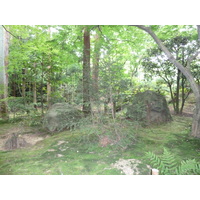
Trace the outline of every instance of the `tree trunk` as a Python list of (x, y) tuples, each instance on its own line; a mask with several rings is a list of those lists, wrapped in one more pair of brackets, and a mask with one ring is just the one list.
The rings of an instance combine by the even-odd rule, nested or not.
[(175, 113), (178, 114), (179, 114), (179, 96), (180, 82), (180, 75), (181, 73), (179, 69), (177, 71), (177, 80), (176, 93), (175, 100), (176, 104), (176, 108)]
[(91, 114), (91, 110), (90, 95), (90, 71), (91, 73), (90, 64), (90, 31), (87, 26), (86, 28), (85, 26), (84, 31), (84, 37), (83, 35), (84, 42), (83, 59), (83, 111), (85, 115), (86, 116), (90, 114)]
[(8, 33), (4, 31), (2, 26), (0, 26), (0, 101), (0, 114), (3, 119), (7, 119), (9, 118), (7, 106), (7, 101), (6, 99), (8, 95), (8, 81), (7, 70), (6, 68), (8, 64), (8, 47), (9, 37)]
[(34, 81), (33, 84), (33, 103), (36, 104), (37, 102), (37, 92), (36, 85), (36, 81)]
[(51, 105), (51, 85), (49, 81), (47, 83), (47, 101), (48, 109)]
[[(157, 36), (151, 29), (142, 25), (134, 25), (137, 27), (147, 32), (154, 40), (164, 53), (165, 53), (169, 60), (171, 62), (180, 70), (189, 82), (192, 90), (195, 96), (196, 102), (196, 107), (194, 112), (192, 128), (192, 132), (191, 134), (192, 136), (200, 138), (200, 94), (198, 86), (195, 81), (194, 77), (191, 72), (189, 68), (189, 66), (186, 68), (175, 59), (174, 57), (164, 45), (160, 39)], [(193, 56), (191, 56), (188, 60), (188, 65), (190, 64), (192, 59), (196, 59), (194, 58), (199, 54), (198, 50), (197, 53)], [(200, 27), (198, 24), (198, 41), (200, 41)]]
[[(37, 87), (35, 79), (33, 82), (33, 90), (32, 88), (33, 92), (33, 102), (36, 106), (37, 102)], [(34, 73), (36, 70), (35, 71), (36, 66), (36, 63), (34, 63)]]
[(172, 103), (174, 111), (176, 110), (176, 106), (174, 100), (174, 96), (172, 88), (172, 86), (169, 82), (168, 84), (170, 91), (170, 93), (172, 101)]
[(99, 69), (100, 52), (100, 37), (98, 33), (96, 33), (95, 38), (94, 56), (93, 63), (92, 80), (93, 78), (93, 99), (96, 101), (98, 101), (99, 88), (98, 85)]
[(26, 92), (25, 94), (26, 88), (26, 68), (23, 68), (22, 71), (22, 77), (23, 75), (22, 80), (22, 95), (24, 102), (24, 106), (26, 103)]
[(192, 130), (191, 136), (192, 135), (194, 137), (200, 138), (200, 97), (198, 98), (196, 98), (196, 106), (193, 117)]
[[(52, 65), (48, 66), (47, 67), (49, 71), (48, 74), (49, 72), (49, 76), (47, 82), (47, 107), (50, 108), (51, 104), (51, 89), (50, 76), (51, 70), (50, 71), (51, 67), (51, 66)], [(51, 39), (51, 30), (50, 26), (48, 30), (49, 34), (49, 39)], [(51, 63), (51, 58), (49, 55), (49, 63)]]

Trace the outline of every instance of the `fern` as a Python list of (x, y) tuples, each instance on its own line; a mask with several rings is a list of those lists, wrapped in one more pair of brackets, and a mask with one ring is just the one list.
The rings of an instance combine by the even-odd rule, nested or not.
[(179, 175), (196, 174), (200, 174), (200, 165), (194, 158), (193, 160), (191, 159), (184, 161), (183, 161), (179, 164), (176, 162), (174, 156), (166, 149), (165, 148), (163, 154), (159, 157), (153, 153), (151, 152), (147, 152), (146, 154), (146, 158), (149, 159), (150, 163), (150, 164), (153, 168), (157, 168), (160, 172), (161, 175)]
[(177, 167), (176, 172), (176, 173), (181, 175), (196, 174), (200, 174), (200, 166), (196, 160), (194, 159), (188, 159), (190, 160), (182, 161), (181, 164)]
[(161, 158), (164, 166), (162, 172), (163, 174), (167, 175), (174, 174), (177, 167), (177, 162), (175, 160), (174, 156), (168, 151), (166, 151), (168, 150), (164, 148), (164, 150), (163, 154)]

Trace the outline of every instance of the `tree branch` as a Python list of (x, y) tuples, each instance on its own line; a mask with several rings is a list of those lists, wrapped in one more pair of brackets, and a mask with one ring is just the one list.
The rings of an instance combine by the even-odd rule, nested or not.
[(1, 26), (5, 29), (6, 33), (7, 32), (14, 37), (18, 39), (23, 39), (18, 36), (16, 36), (6, 29), (4, 25)]
[[(143, 30), (149, 34), (166, 55), (170, 61), (171, 62), (181, 71), (188, 80), (194, 93), (195, 93), (197, 98), (200, 98), (200, 95), (198, 87), (191, 72), (188, 68), (186, 68), (174, 58), (174, 57), (162, 42), (152, 30), (148, 27), (141, 25), (134, 25), (137, 27)], [(200, 31), (200, 27), (198, 27), (198, 31)]]
[[(200, 43), (200, 25), (197, 25), (198, 38), (198, 42)], [(199, 45), (200, 45), (200, 44), (199, 43)]]

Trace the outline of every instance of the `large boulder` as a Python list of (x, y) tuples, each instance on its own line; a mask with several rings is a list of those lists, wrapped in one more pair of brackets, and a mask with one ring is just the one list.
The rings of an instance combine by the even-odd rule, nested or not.
[(128, 107), (127, 112), (126, 114), (129, 119), (132, 119), (137, 121), (141, 121), (147, 125), (155, 123), (158, 124), (165, 122), (171, 121), (172, 119), (166, 100), (164, 96), (153, 91), (147, 90), (147, 91), (136, 94), (133, 101), (131, 106)]
[(57, 103), (53, 105), (52, 105), (45, 115), (44, 117), (43, 126), (51, 132), (57, 132), (61, 131), (65, 129), (71, 129), (77, 126), (78, 126), (80, 120), (83, 116), (83, 112), (77, 109), (73, 106), (66, 103)]

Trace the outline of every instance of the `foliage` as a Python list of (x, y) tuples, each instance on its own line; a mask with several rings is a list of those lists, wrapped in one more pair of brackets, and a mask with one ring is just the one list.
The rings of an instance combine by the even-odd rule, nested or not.
[[(135, 136), (136, 130), (140, 127), (137, 122), (121, 121), (117, 120), (117, 121), (104, 117), (102, 117), (100, 122), (99, 119), (92, 119), (93, 123), (88, 124), (88, 119), (84, 122), (83, 120), (82, 122), (81, 129), (82, 135), (80, 138), (79, 142), (80, 144), (84, 144), (90, 147), (96, 144), (103, 147), (109, 147), (113, 149), (124, 150), (131, 147), (135, 144), (137, 140)], [(135, 127), (133, 128), (135, 129), (130, 129), (129, 126)]]
[(165, 147), (163, 153), (160, 157), (155, 154), (151, 152), (147, 152), (146, 154), (146, 158), (150, 160), (150, 163), (149, 163), (152, 167), (157, 169), (159, 170), (161, 175), (185, 175), (200, 174), (200, 164), (194, 159), (190, 159), (183, 161), (180, 162), (182, 163), (177, 163), (173, 154), (171, 154)]
[(79, 110), (73, 106), (66, 103), (56, 103), (48, 110), (44, 117), (43, 122), (43, 126), (51, 132), (59, 132), (65, 130), (63, 129), (67, 129), (71, 130), (76, 128), (79, 126), (81, 118), (83, 117), (83, 115), (82, 111)]
[[(28, 148), (11, 151), (0, 151), (0, 174), (26, 175), (62, 175), (60, 174), (69, 175), (120, 175), (121, 171), (112, 169), (111, 165), (121, 158), (125, 159), (136, 159), (146, 163), (145, 152), (153, 152), (157, 155), (163, 153), (163, 146), (172, 149), (175, 160), (194, 159), (194, 158), (199, 161), (199, 150), (200, 140), (192, 139), (188, 136), (191, 119), (186, 117), (175, 116), (173, 122), (166, 124), (145, 128), (141, 128), (137, 124), (127, 121), (116, 121), (116, 123), (120, 123), (122, 125), (117, 125), (124, 134), (132, 134), (133, 138), (132, 144), (129, 145), (125, 150), (119, 146), (115, 145), (109, 145), (106, 147), (101, 147), (98, 143), (98, 137), (95, 133), (95, 129), (98, 131), (102, 127), (89, 126), (89, 119), (84, 122), (85, 126), (72, 131), (64, 131), (58, 134), (52, 135), (49, 138), (49, 133), (44, 132), (39, 125), (35, 127), (27, 127), (27, 123), (3, 123), (0, 127), (0, 136), (1, 138), (12, 130), (16, 131), (16, 127), (23, 129), (26, 133), (21, 132), (29, 137), (38, 135), (44, 137), (44, 140)], [(102, 124), (104, 124), (104, 130), (112, 131), (108, 126), (110, 119), (108, 117), (102, 118)], [(97, 123), (97, 118), (93, 123)]]
[(14, 119), (16, 115), (21, 113), (25, 113), (26, 112), (27, 114), (30, 113), (30, 112), (35, 110), (34, 105), (32, 104), (25, 104), (25, 99), (22, 97), (9, 97), (8, 99), (8, 103), (9, 111), (14, 114)]
[[(159, 76), (165, 82), (168, 87), (173, 105), (176, 114), (182, 113), (185, 101), (191, 92), (191, 90), (188, 82), (181, 72), (170, 62), (166, 56), (160, 49), (155, 48), (151, 48), (147, 50), (147, 55), (144, 59), (142, 63), (144, 67), (145, 75), (148, 78), (153, 79), (151, 78), (157, 79)], [(176, 37), (169, 39), (164, 40), (163, 42), (166, 46), (171, 52), (174, 57), (185, 67), (187, 67), (188, 60), (187, 60), (190, 55), (194, 54), (196, 47), (196, 41), (192, 40), (191, 36), (176, 36)], [(191, 68), (194, 68), (194, 62), (191, 66)], [(180, 100), (178, 99), (180, 95)], [(178, 102), (181, 101), (181, 104)]]

